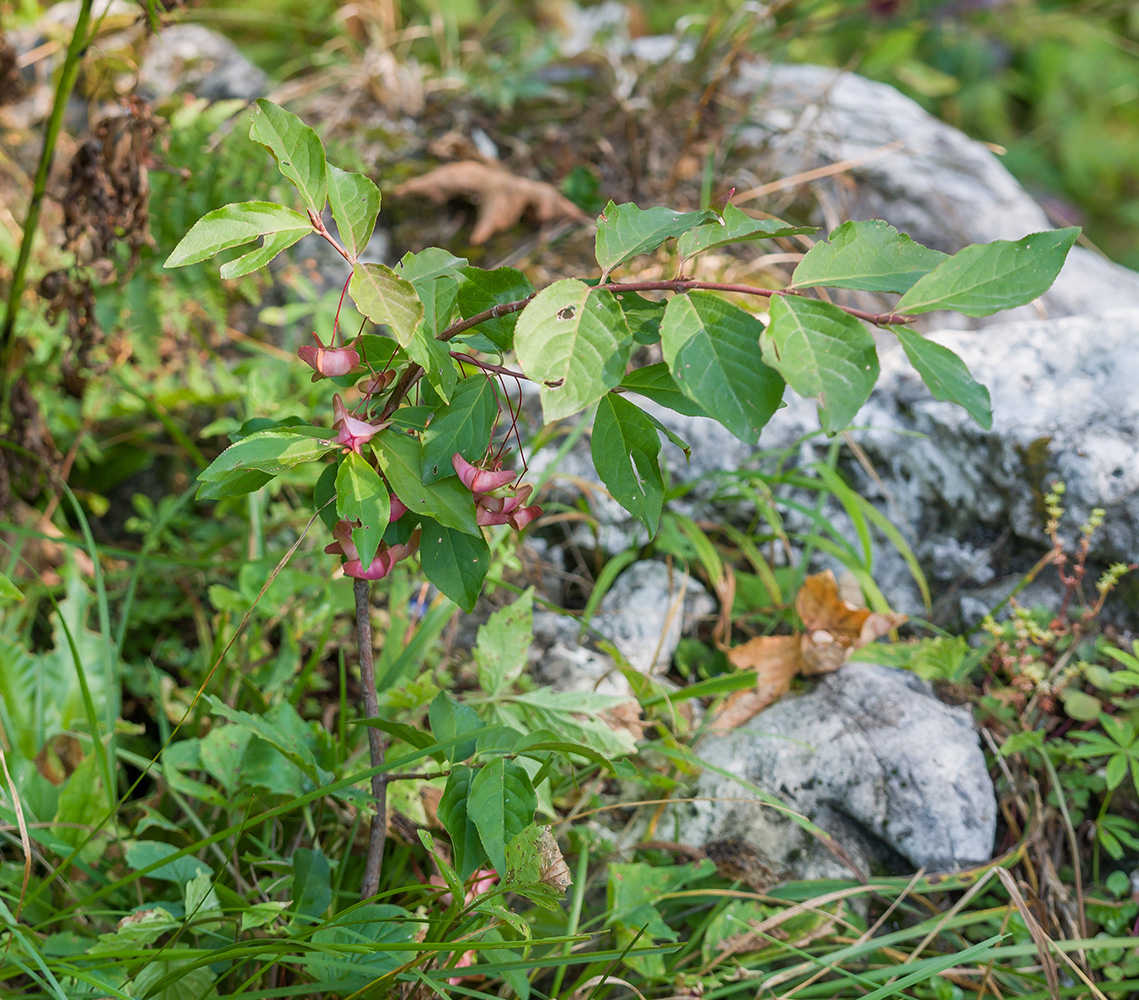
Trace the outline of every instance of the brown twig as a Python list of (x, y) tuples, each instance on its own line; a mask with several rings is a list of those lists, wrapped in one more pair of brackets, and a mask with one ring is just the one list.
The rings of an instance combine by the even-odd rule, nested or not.
[[(379, 710), (375, 679), (370, 611), (370, 586), (367, 580), (356, 579), (354, 583), (357, 634), (365, 716), (371, 718), (378, 716)], [(387, 779), (384, 774), (372, 774), (371, 783), (376, 812), (372, 818), (364, 876), (361, 885), (361, 900), (370, 898), (378, 894), (387, 824), (386, 793)], [(381, 732), (373, 727), (368, 727), (370, 763), (373, 768), (383, 767), (385, 758), (385, 744)]]

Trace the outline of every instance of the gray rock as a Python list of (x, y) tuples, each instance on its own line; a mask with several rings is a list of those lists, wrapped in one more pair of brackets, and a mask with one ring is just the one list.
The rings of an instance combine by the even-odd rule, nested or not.
[[(850, 73), (813, 65), (778, 65), (758, 61), (742, 64), (731, 85), (738, 95), (755, 98), (750, 123), (736, 139), (737, 150), (758, 149), (764, 154), (763, 176), (750, 179), (762, 183), (848, 160), (861, 161), (843, 174), (813, 182), (815, 194), (840, 219), (884, 219), (922, 244), (953, 253), (967, 244), (1017, 238), (1056, 226), (987, 147), (935, 118), (892, 87)], [(1053, 288), (1039, 301), (1048, 316), (1064, 316), (1116, 307), (1139, 305), (1139, 274), (1076, 246)], [(821, 212), (819, 222), (841, 221)], [(748, 186), (748, 176), (735, 183)], [(980, 324), (1009, 318), (1004, 315)], [(1025, 306), (1020, 316), (1032, 315)]]
[[(695, 751), (704, 761), (762, 789), (831, 834), (859, 868), (880, 864), (904, 870), (946, 871), (980, 863), (992, 856), (997, 800), (968, 710), (940, 703), (924, 682), (908, 672), (866, 663), (852, 663), (818, 680), (805, 694), (785, 697), (731, 733), (706, 739)], [(707, 769), (698, 780), (694, 804), (677, 808), (668, 821), (679, 842), (700, 845), (719, 840), (740, 840), (752, 845), (793, 878), (850, 876), (849, 867), (784, 813), (763, 804), (739, 782)]]
[(233, 98), (252, 101), (265, 94), (267, 83), (267, 75), (243, 55), (228, 38), (199, 25), (184, 24), (169, 26), (151, 39), (139, 70), (139, 88), (157, 100), (178, 93), (189, 93), (213, 101)]

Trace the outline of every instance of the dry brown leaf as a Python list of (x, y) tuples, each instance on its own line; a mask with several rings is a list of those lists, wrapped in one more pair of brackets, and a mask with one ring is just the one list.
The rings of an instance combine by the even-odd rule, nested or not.
[(395, 189), (396, 196), (419, 195), (441, 204), (452, 198), (460, 197), (475, 202), (479, 207), (475, 226), (471, 235), (471, 243), (477, 245), (483, 243), (496, 233), (510, 229), (529, 212), (540, 224), (562, 218), (588, 222), (589, 217), (550, 184), (514, 175), (499, 166), (468, 160), (443, 165), (422, 176), (405, 182)]
[(600, 714), (600, 718), (612, 729), (619, 732), (628, 732), (636, 741), (643, 738), (647, 723), (641, 720), (641, 706), (636, 700), (630, 699), (604, 710)]
[(714, 734), (728, 732), (742, 724), (769, 705), (778, 697), (790, 690), (791, 681), (801, 669), (800, 636), (763, 636), (754, 638), (727, 651), (728, 659), (738, 670), (756, 672), (756, 687), (734, 693), (727, 699), (709, 727)]
[(554, 888), (559, 891), (564, 892), (573, 884), (570, 871), (558, 846), (550, 827), (542, 828), (538, 844), (541, 867), (540, 881)]

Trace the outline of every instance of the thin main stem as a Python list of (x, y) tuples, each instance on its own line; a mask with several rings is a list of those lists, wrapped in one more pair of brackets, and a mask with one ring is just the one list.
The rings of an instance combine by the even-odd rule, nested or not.
[[(370, 614), (370, 584), (367, 580), (355, 579), (354, 584), (357, 634), (365, 716), (374, 719), (379, 713), (373, 655), (373, 641)], [(375, 810), (371, 823), (364, 877), (361, 884), (361, 899), (371, 898), (378, 893), (381, 873), (387, 821), (386, 797), (387, 777), (377, 772), (371, 779)], [(368, 727), (370, 763), (373, 769), (383, 767), (386, 747), (381, 731), (373, 727)]]

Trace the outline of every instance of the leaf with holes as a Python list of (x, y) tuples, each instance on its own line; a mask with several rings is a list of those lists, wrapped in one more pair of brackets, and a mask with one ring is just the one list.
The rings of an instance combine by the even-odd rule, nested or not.
[(879, 374), (879, 366), (873, 338), (860, 321), (837, 307), (826, 302), (794, 296), (776, 296), (771, 304), (770, 323), (761, 340), (764, 360), (781, 374), (791, 388), (804, 397), (819, 400), (821, 425), (828, 434), (834, 434), (846, 428), (869, 396)]
[(936, 399), (950, 401), (962, 406), (979, 426), (986, 430), (992, 429), (992, 417), (990, 397), (986, 388), (975, 381), (960, 357), (944, 346), (928, 340), (917, 333), (903, 327), (895, 327), (894, 331), (910, 361)]
[(382, 264), (370, 263), (355, 263), (349, 286), (349, 294), (361, 313), (373, 322), (387, 324), (392, 330), (400, 346), (407, 347), (424, 315), (424, 307), (413, 285)]
[[(179, 242), (163, 264), (168, 268), (179, 267), (201, 262), (213, 256), (222, 250), (246, 244), (260, 237), (265, 239), (265, 246), (225, 265), (230, 267), (257, 254), (264, 254), (267, 247), (277, 247), (273, 255), (313, 231), (311, 223), (303, 216), (293, 210), (274, 203), (255, 201), (227, 205), (210, 212), (197, 221)], [(286, 241), (284, 245), (278, 246), (278, 241)]]
[(613, 497), (648, 529), (650, 536), (656, 534), (664, 497), (664, 484), (659, 465), (660, 440), (657, 428), (646, 414), (619, 395), (607, 393), (599, 403), (591, 435), (591, 451), (595, 467), (602, 481)]
[(669, 303), (662, 326), (662, 347), (666, 362), (680, 390), (746, 444), (756, 444), (761, 430), (781, 403), (784, 381), (760, 359), (759, 339), (764, 327), (761, 322), (716, 294), (703, 291), (694, 291), (674, 297)]
[(678, 253), (686, 259), (706, 250), (743, 242), (796, 235), (808, 235), (817, 232), (817, 227), (796, 227), (777, 219), (756, 219), (729, 203), (724, 208), (722, 216), (688, 231), (681, 236), (678, 242)]
[(816, 243), (801, 260), (793, 275), (792, 286), (802, 288), (821, 286), (884, 292), (904, 293), (918, 280), (947, 259), (947, 255), (919, 244), (881, 220), (845, 222), (834, 230), (827, 240)]
[(1047, 291), (1058, 275), (1080, 231), (1078, 226), (1029, 235), (1018, 241), (997, 241), (987, 244), (969, 246), (944, 261), (914, 284), (896, 305), (896, 312), (917, 314), (938, 310), (952, 310), (971, 316), (980, 317), (1029, 303)]
[(476, 374), (459, 382), (448, 405), (439, 410), (423, 434), (422, 482), (430, 483), (455, 474), (451, 458), (456, 452), (472, 463), (482, 458), (486, 451), (497, 410), (497, 404), (492, 383), (485, 375)]
[(422, 533), (420, 547), (421, 567), (428, 580), (467, 613), (472, 613), (490, 565), (489, 547), (481, 534), (474, 535), (450, 529), (425, 517), (422, 521)]
[(251, 139), (264, 146), (276, 160), (280, 171), (295, 186), (310, 210), (319, 215), (323, 211), (327, 197), (327, 179), (325, 150), (316, 132), (293, 114), (265, 99), (259, 99), (252, 109)]
[(345, 171), (330, 164), (328, 168), (328, 199), (341, 242), (347, 252), (354, 259), (366, 248), (373, 232), (381, 206), (381, 194), (376, 185), (363, 174)]
[(598, 218), (596, 238), (596, 259), (606, 275), (619, 265), (641, 254), (653, 252), (668, 239), (679, 237), (698, 226), (718, 218), (714, 212), (707, 210), (682, 213), (661, 206), (642, 210), (633, 203), (618, 205), (610, 201)]
[(364, 568), (371, 565), (388, 524), (390, 516), (390, 499), (382, 477), (361, 455), (349, 451), (340, 464), (336, 477), (336, 511), (339, 517), (362, 522), (352, 532), (352, 539)]
[(547, 423), (579, 412), (592, 404), (621, 382), (633, 343), (623, 312), (612, 295), (606, 291), (595, 291), (578, 279), (566, 279), (554, 283), (539, 293), (522, 312), (515, 333), (515, 349), (519, 363), (527, 376), (539, 383), (543, 415)]
[(537, 806), (537, 798), (528, 773), (514, 761), (499, 757), (480, 769), (471, 782), (468, 803), (469, 816), (475, 825), (492, 866), (501, 873), (507, 870), (505, 852), (506, 844), (533, 822), (534, 812)]

